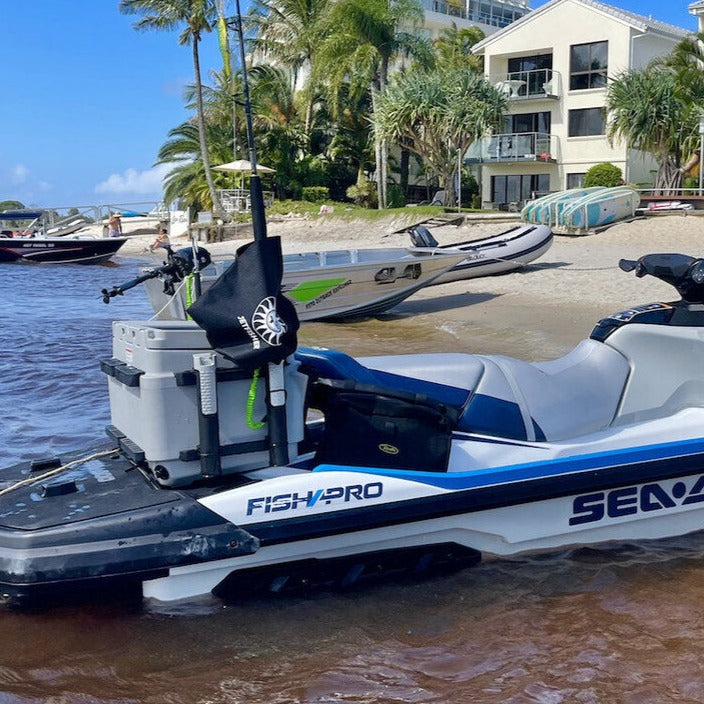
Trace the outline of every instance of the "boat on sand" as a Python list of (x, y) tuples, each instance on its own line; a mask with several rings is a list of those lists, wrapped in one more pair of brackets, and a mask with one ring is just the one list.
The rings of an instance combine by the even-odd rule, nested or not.
[[(552, 233), (548, 227), (540, 225), (521, 225), (494, 236), (444, 246), (440, 246), (427, 228), (420, 226), (410, 228), (409, 233), (414, 246), (407, 248), (397, 247), (317, 251), (284, 255), (282, 291), (293, 301), (300, 321), (327, 320), (346, 320), (380, 314), (390, 309), (423, 287), (465, 279), (498, 274), (517, 269), (538, 258), (548, 250), (552, 242)], [(196, 297), (194, 279), (186, 279), (182, 285), (173, 286), (172, 269), (167, 261), (165, 275), (160, 268), (145, 268), (140, 273), (158, 320), (186, 320), (186, 307)], [(201, 289), (204, 293), (224, 273), (234, 260), (234, 255), (215, 259), (199, 271)]]

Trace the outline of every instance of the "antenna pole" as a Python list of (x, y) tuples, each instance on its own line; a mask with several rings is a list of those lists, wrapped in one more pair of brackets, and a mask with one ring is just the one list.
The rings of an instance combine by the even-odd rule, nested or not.
[[(257, 169), (256, 151), (254, 142), (251, 104), (246, 59), (240, 0), (235, 0), (237, 15), (235, 25), (238, 36), (242, 69), (243, 90), (248, 148), (251, 165), (250, 195), (254, 240), (259, 241), (266, 239), (267, 235), (266, 219), (262, 185)], [(284, 366), (283, 361), (278, 364), (271, 363), (267, 364), (267, 398), (269, 449), (270, 462), (275, 466), (285, 466), (289, 461)]]
[(254, 240), (266, 239), (267, 233), (262, 185), (257, 169), (256, 151), (254, 143), (251, 106), (246, 60), (246, 56), (242, 24), (242, 17), (240, 7), (240, 0), (235, 0), (237, 16), (235, 26), (238, 36), (242, 69), (244, 104), (249, 157), (252, 168), (250, 186), (251, 211), (253, 220), (253, 226)]

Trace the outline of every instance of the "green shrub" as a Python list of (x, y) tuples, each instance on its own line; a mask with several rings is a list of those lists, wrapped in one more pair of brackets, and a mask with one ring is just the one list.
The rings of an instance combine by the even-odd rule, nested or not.
[(389, 184), (387, 188), (387, 208), (400, 208), (406, 206), (406, 199), (400, 185), (394, 184)]
[(364, 180), (348, 188), (346, 192), (347, 197), (353, 200), (357, 206), (367, 208), (376, 208), (378, 201), (376, 187), (376, 183), (368, 180)]
[(302, 199), (309, 202), (318, 203), (322, 203), (330, 199), (329, 190), (326, 186), (304, 186), (302, 189)]
[(623, 175), (620, 169), (616, 166), (608, 162), (604, 162), (596, 165), (590, 168), (585, 175), (584, 183), (584, 187), (613, 187), (623, 184)]

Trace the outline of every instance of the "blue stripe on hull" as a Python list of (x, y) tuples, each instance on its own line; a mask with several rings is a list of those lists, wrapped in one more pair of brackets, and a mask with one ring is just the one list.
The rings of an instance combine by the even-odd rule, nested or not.
[(339, 471), (362, 472), (375, 475), (393, 477), (455, 491), (518, 481), (559, 477), (568, 474), (668, 459), (674, 459), (700, 455), (704, 453), (704, 437), (689, 440), (613, 450), (528, 463), (460, 472), (437, 473), (378, 468), (324, 465), (318, 467), (313, 471)]
[[(628, 459), (622, 450), (621, 465), (614, 462), (616, 453), (597, 453), (572, 459), (571, 466), (565, 460), (562, 473), (529, 473), (523, 478), (516, 475), (511, 479), (504, 475), (502, 480), (487, 481), (481, 486), (467, 486), (449, 493), (320, 514), (314, 514), (239, 526), (267, 545), (355, 532), (392, 525), (416, 522), (554, 499), (689, 476), (698, 477), (697, 482), (704, 476), (704, 452), (695, 452), (695, 446), (704, 449), (704, 441), (700, 440), (650, 446), (632, 451)], [(423, 482), (425, 473), (378, 470), (371, 473)], [(517, 465), (511, 468), (502, 468), (498, 472), (522, 471), (525, 466)], [(682, 451), (677, 457), (664, 451), (678, 446)], [(347, 471), (346, 467), (331, 466), (324, 468), (331, 471)], [(700, 494), (694, 503), (704, 503), (704, 494)], [(370, 471), (365, 468), (348, 468), (352, 471)], [(636, 461), (636, 453), (641, 453), (640, 459)], [(536, 469), (536, 463), (526, 466)]]

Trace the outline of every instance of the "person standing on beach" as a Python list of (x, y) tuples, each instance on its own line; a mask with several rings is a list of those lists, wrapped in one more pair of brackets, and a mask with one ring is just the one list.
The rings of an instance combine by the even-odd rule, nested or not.
[(108, 237), (118, 237), (122, 236), (122, 228), (120, 215), (117, 213), (112, 213), (108, 221)]

